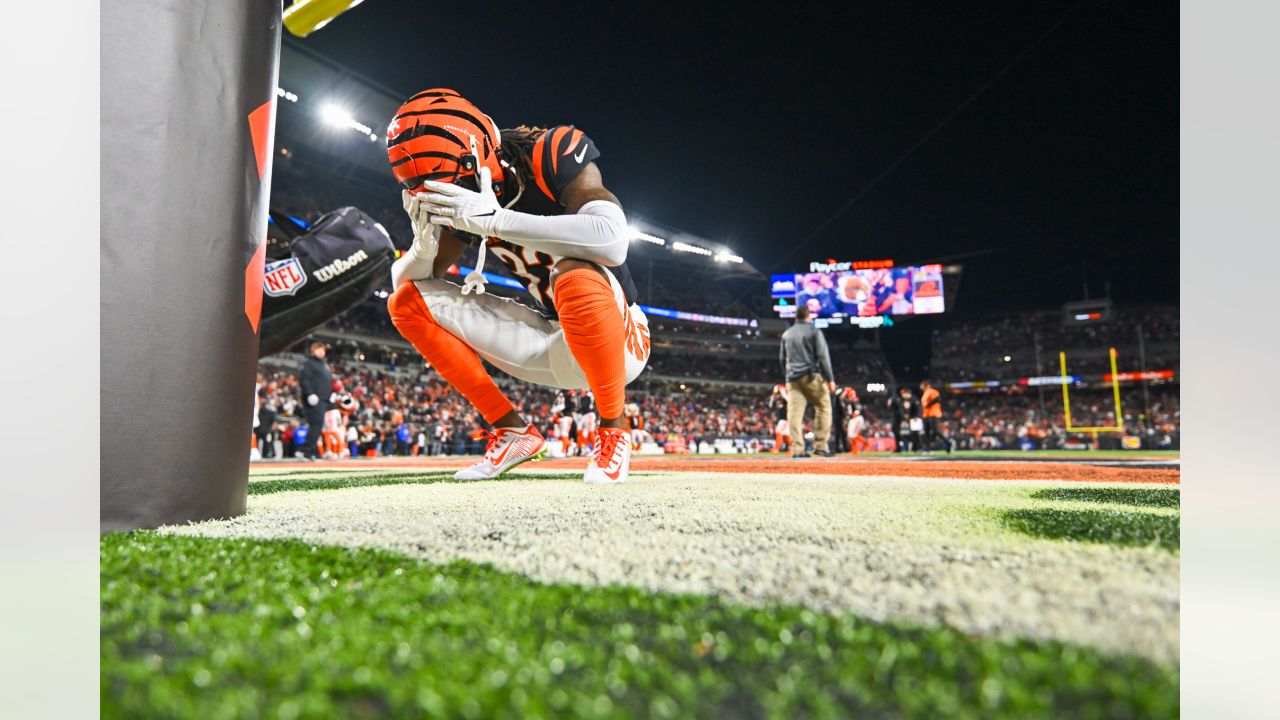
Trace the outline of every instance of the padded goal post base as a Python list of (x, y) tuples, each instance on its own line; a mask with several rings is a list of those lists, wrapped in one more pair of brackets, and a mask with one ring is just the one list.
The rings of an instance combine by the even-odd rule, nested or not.
[(281, 30), (280, 0), (155, 2), (146, 0), (114, 0), (101, 7), (101, 406), (100, 530), (126, 530), (239, 515), (245, 510), (249, 461)]

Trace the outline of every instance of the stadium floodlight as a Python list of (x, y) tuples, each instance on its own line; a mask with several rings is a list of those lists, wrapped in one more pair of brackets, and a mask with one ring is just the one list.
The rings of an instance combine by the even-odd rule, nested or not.
[(661, 246), (665, 246), (666, 242), (664, 239), (638, 230), (633, 227), (628, 229), (632, 232), (632, 240), (641, 240)]
[(378, 137), (370, 127), (355, 120), (351, 113), (340, 106), (330, 103), (325, 103), (320, 110), (321, 119), (327, 124), (334, 127), (352, 129), (366, 136), (372, 141), (377, 141)]
[(325, 103), (320, 109), (320, 115), (322, 120), (327, 124), (335, 127), (346, 128), (350, 127), (354, 120), (350, 113), (337, 105)]
[(673, 250), (681, 252), (687, 252), (707, 256), (713, 255), (712, 251), (707, 249), (679, 241), (674, 241), (671, 246)]
[(741, 264), (745, 260), (740, 256), (736, 255), (726, 249), (725, 249), (718, 252), (714, 257), (715, 261), (720, 262), (731, 262)]
[(294, 93), (286, 90), (278, 86), (277, 91), (277, 95), (291, 102), (297, 103), (299, 97)]

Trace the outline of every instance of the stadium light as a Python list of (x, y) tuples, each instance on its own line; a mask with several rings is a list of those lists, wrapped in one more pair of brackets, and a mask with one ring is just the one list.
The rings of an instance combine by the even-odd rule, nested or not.
[(720, 262), (731, 262), (741, 264), (745, 260), (740, 256), (736, 255), (725, 249), (718, 252), (714, 257), (715, 261)]
[(298, 95), (279, 87), (277, 89), (277, 95), (291, 102), (297, 103), (298, 99)]
[(673, 250), (681, 252), (687, 252), (707, 256), (713, 255), (712, 251), (707, 249), (679, 241), (674, 241), (671, 246)]
[(632, 241), (637, 239), (661, 246), (665, 246), (666, 242), (663, 238), (657, 237), (647, 233), (638, 230), (632, 227), (628, 229), (632, 232)]
[(336, 127), (347, 128), (355, 121), (349, 112), (342, 108), (333, 104), (324, 104), (320, 110), (320, 114), (323, 121), (327, 124)]
[(370, 127), (355, 120), (350, 112), (341, 107), (331, 103), (325, 103), (320, 110), (321, 119), (327, 124), (334, 127), (352, 129), (368, 137), (371, 141), (376, 142), (379, 138)]

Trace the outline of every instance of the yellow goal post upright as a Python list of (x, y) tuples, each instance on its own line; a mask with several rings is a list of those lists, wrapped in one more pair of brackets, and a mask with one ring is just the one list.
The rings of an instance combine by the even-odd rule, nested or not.
[(1095, 434), (1101, 432), (1115, 432), (1124, 433), (1123, 417), (1117, 368), (1117, 350), (1113, 347), (1108, 350), (1111, 369), (1111, 381), (1115, 406), (1115, 414), (1116, 422), (1115, 426), (1095, 426), (1081, 427), (1073, 426), (1071, 422), (1069, 391), (1071, 379), (1067, 372), (1066, 351), (1059, 351), (1066, 430), (1070, 432), (1089, 432)]

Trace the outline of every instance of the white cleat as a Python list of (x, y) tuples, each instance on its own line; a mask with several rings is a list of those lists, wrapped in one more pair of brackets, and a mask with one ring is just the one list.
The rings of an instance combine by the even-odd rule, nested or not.
[(586, 470), (583, 481), (588, 484), (618, 484), (627, 480), (632, 449), (628, 430), (601, 427), (597, 429), (598, 434), (596, 447), (593, 460)]
[(500, 428), (494, 432), (482, 431), (478, 437), (487, 437), (489, 440), (482, 460), (471, 467), (457, 472), (454, 476), (454, 480), (486, 480), (496, 478), (512, 468), (524, 462), (540, 458), (546, 450), (546, 440), (531, 423), (523, 430)]

